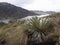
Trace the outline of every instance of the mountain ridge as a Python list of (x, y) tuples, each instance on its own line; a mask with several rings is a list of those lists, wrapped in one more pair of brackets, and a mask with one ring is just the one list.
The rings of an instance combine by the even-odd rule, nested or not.
[(22, 18), (27, 16), (30, 15), (31, 16), (36, 14), (34, 13), (32, 13), (32, 12), (25, 9), (21, 7), (18, 7), (9, 3), (3, 2), (1, 2), (0, 5), (0, 19), (3, 18)]

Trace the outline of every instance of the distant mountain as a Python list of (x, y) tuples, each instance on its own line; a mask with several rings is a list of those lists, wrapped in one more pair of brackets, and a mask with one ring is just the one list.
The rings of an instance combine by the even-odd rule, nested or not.
[(53, 14), (57, 12), (54, 11), (47, 11), (44, 13)]
[(37, 14), (40, 15), (47, 14), (43, 11), (33, 10), (32, 12)]
[(0, 19), (5, 18), (21, 18), (25, 17), (29, 15), (32, 16), (30, 15), (35, 15), (35, 13), (33, 13), (27, 10), (20, 7), (15, 6), (11, 4), (4, 2), (0, 2)]
[(33, 12), (39, 15), (49, 14), (53, 14), (57, 12), (51, 11), (44, 11), (34, 10), (31, 12)]

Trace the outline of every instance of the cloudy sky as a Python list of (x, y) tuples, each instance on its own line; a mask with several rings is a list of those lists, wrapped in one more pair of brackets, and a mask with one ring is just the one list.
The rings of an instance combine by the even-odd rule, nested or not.
[(29, 10), (36, 10), (49, 11), (59, 11), (60, 13), (60, 0), (0, 0), (0, 2), (8, 2), (17, 6), (22, 7)]

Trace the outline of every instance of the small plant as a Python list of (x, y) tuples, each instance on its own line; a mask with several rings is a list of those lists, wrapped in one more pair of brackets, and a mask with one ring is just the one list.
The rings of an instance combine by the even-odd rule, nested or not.
[(14, 18), (10, 20), (9, 23), (16, 23), (17, 21), (17, 19), (14, 19)]
[(3, 22), (0, 22), (0, 28), (8, 24), (5, 23)]

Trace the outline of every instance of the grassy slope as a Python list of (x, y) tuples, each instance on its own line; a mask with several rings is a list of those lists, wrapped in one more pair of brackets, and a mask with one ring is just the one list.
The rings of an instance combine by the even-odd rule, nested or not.
[[(23, 23), (22, 24), (19, 24), (19, 23), (14, 23), (14, 24), (10, 23), (8, 25), (6, 25), (0, 29), (0, 40), (3, 40), (4, 39), (6, 41), (6, 45), (26, 45), (27, 41), (28, 40), (27, 35), (26, 35), (24, 30), (22, 26)], [(55, 30), (58, 30), (58, 34), (60, 32), (60, 28), (59, 27), (60, 27), (60, 25), (59, 25), (60, 23), (59, 23), (59, 20), (60, 20), (60, 15), (53, 16), (56, 21), (55, 22), (58, 25), (55, 27)], [(56, 32), (57, 32), (57, 31)], [(60, 34), (59, 35), (60, 35)], [(0, 45), (1, 45), (1, 44)]]
[[(5, 40), (7, 45), (18, 45), (19, 44), (20, 45), (20, 40), (22, 41), (21, 44), (25, 45), (24, 44), (26, 43), (23, 41), (27, 41), (23, 39), (27, 36), (26, 35), (22, 27), (20, 26), (22, 25), (16, 24), (9, 24), (0, 29), (0, 33), (2, 38), (1, 37), (1, 41), (3, 38)], [(27, 39), (27, 38), (26, 37), (26, 39)], [(24, 42), (24, 43), (23, 44), (23, 42)]]

